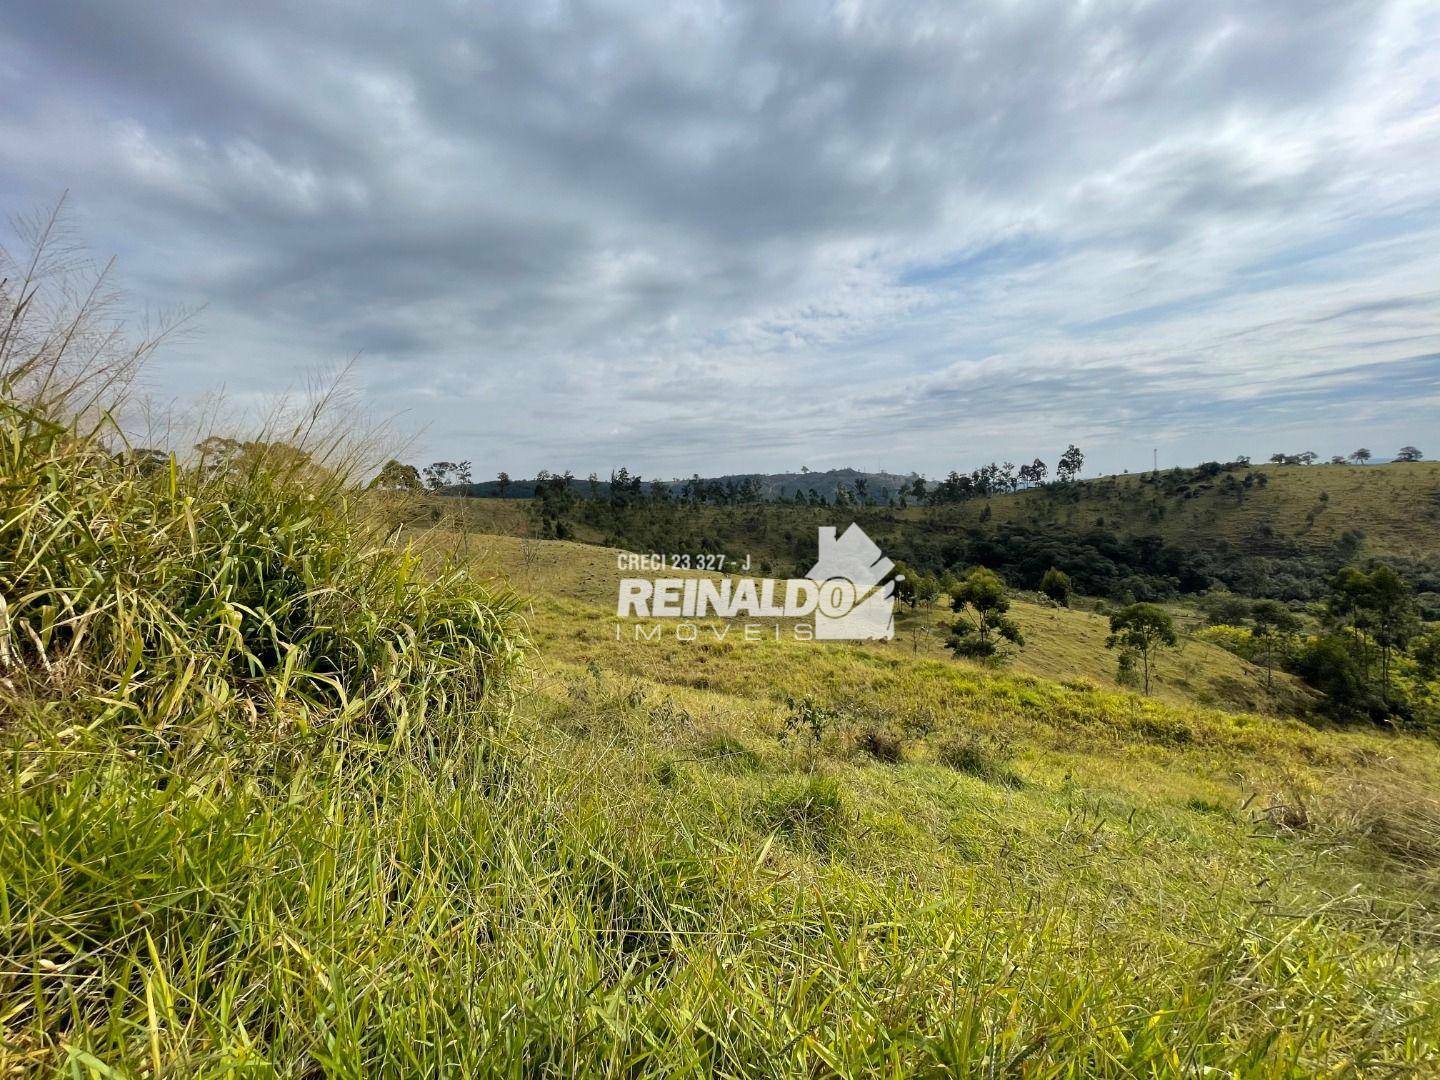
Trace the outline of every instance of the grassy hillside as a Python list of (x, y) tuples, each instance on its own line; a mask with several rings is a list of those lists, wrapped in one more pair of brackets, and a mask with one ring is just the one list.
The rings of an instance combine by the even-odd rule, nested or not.
[[(1166, 697), (1148, 700), (1089, 681), (983, 670), (898, 644), (614, 639), (614, 567), (597, 548), (440, 529), (387, 544), (323, 469), (280, 470), (264, 454), (206, 473), (136, 468), (66, 431), (5, 412), (0, 595), (4, 595), (0, 823), (0, 1071), (78, 1076), (888, 1076), (969, 1073), (1048, 1076), (1417, 1074), (1440, 1068), (1440, 753), (1432, 742), (1193, 705), (1183, 666), (1166, 673)], [(1090, 614), (1024, 610), (1038, 640), (1036, 665), (1060, 664), (1060, 621), (1083, 641)], [(518, 668), (519, 613), (536, 648)]]
[(857, 521), (890, 556), (926, 572), (961, 571), (976, 564), (995, 568), (1015, 587), (1035, 588), (1049, 566), (1067, 570), (1082, 593), (1124, 603), (1138, 599), (1171, 601), (1213, 588), (1300, 605), (1320, 602), (1340, 567), (1380, 556), (1396, 566), (1433, 620), (1440, 609), (1440, 463), (1420, 462), (1377, 466), (1324, 466), (1177, 472), (1116, 477), (925, 507), (875, 506), (825, 507), (767, 503), (719, 506), (638, 499), (621, 504), (564, 498), (547, 500), (435, 499), (426, 512), (433, 522), (447, 516), (476, 531), (563, 538), (660, 554), (719, 553), (776, 575), (803, 574), (813, 561), (815, 528), (836, 513)]
[(1158, 534), (1174, 542), (1203, 545), (1224, 541), (1238, 548), (1278, 536), (1313, 550), (1331, 549), (1346, 531), (1362, 531), (1365, 551), (1377, 555), (1433, 556), (1440, 548), (1440, 461), (1358, 466), (1260, 466), (1253, 470), (1267, 481), (1239, 495), (1227, 491), (1220, 478), (1181, 480), (1173, 486), (1152, 482), (1148, 474), (1113, 476), (1078, 483), (1069, 498), (1057, 499), (1049, 490), (1029, 490), (960, 505), (945, 512), (961, 522), (977, 522), (988, 506), (992, 522), (1060, 522), (1082, 528), (1098, 523), (1121, 532)]
[[(617, 568), (617, 550), (570, 542), (542, 541), (481, 534), (456, 539), (474, 560), (479, 572), (497, 584), (519, 587), (545, 608), (546, 617), (537, 620), (537, 632), (545, 635), (546, 654), (583, 663), (596, 659), (623, 670), (628, 662), (636, 662), (633, 636), (615, 642), (613, 613), (619, 578), (626, 575)], [(1153, 694), (1163, 700), (1248, 711), (1293, 714), (1306, 710), (1312, 696), (1292, 677), (1277, 672), (1273, 691), (1266, 692), (1264, 670), (1204, 640), (1184, 637), (1180, 649), (1159, 657)], [(1104, 646), (1109, 630), (1108, 618), (1091, 611), (1062, 608), (1034, 596), (1016, 599), (1011, 612), (1025, 634), (1025, 648), (1016, 651), (1009, 669), (1045, 679), (1091, 682), (1098, 688), (1115, 690), (1115, 653)], [(862, 648), (886, 656), (961, 665), (971, 670), (988, 670), (955, 660), (943, 644), (953, 615), (944, 603), (912, 609), (897, 605), (897, 635), (893, 642), (868, 644)], [(768, 687), (773, 679), (739, 667), (718, 677), (727, 685)], [(664, 663), (683, 661), (687, 651), (675, 646), (660, 653)], [(726, 656), (733, 663), (751, 656), (747, 650)], [(793, 657), (807, 663), (814, 658), (803, 650)], [(612, 636), (596, 636), (602, 624)]]

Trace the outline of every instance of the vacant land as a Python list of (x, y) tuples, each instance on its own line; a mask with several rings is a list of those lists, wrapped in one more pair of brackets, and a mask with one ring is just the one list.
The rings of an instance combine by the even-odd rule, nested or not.
[(1186, 647), (1149, 699), (1110, 686), (1096, 615), (1021, 604), (1038, 674), (980, 668), (942, 657), (923, 634), (872, 644), (739, 639), (708, 623), (695, 641), (615, 639), (613, 554), (598, 548), (444, 529), (399, 536), (370, 529), (342, 489), (307, 467), (278, 476), (246, 455), (223, 471), (147, 473), (28, 415), (9, 412), (5, 478), (5, 777), (0, 789), (0, 1069), (85, 1076), (396, 1075), (818, 1076), (961, 1074), (1060, 1076), (1417, 1074), (1440, 1068), (1440, 750), (1429, 740), (1205, 706), (1234, 678), (1255, 692), (1256, 672), (1198, 642)]
[[(569, 542), (482, 535), (446, 537), (470, 553), (479, 574), (494, 583), (512, 585), (529, 595), (537, 613), (534, 630), (546, 644), (545, 655), (584, 662), (607, 654), (616, 665), (636, 660), (633, 631), (627, 626), (620, 642), (615, 641), (613, 616), (619, 577), (616, 550)], [(1277, 671), (1272, 691), (1265, 690), (1265, 671), (1206, 641), (1185, 637), (1179, 650), (1158, 657), (1153, 693), (1160, 700), (1286, 715), (1303, 711), (1314, 698), (1293, 677)], [(1109, 619), (1093, 611), (1065, 608), (1034, 596), (1016, 600), (1011, 612), (1025, 634), (1025, 647), (1014, 651), (1009, 670), (1053, 680), (1088, 680), (1098, 689), (1120, 690), (1115, 680), (1115, 653), (1105, 647)], [(952, 615), (944, 603), (909, 608), (898, 604), (895, 641), (865, 645), (863, 650), (892, 659), (931, 660), (950, 665), (957, 663), (943, 644)], [(647, 654), (681, 666), (688, 656), (705, 656), (706, 652), (682, 649), (673, 637)], [(728, 674), (738, 693), (750, 685), (765, 693), (768, 681), (756, 681), (756, 671), (736, 670)], [(786, 654), (807, 665), (816, 659), (810, 650)], [(965, 669), (978, 673), (994, 670), (967, 664)]]

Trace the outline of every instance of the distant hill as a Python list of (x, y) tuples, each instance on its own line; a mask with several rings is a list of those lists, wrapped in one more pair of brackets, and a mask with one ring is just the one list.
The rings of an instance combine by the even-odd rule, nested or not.
[[(848, 468), (829, 470), (766, 474), (750, 473), (697, 478), (704, 485), (741, 486), (754, 481), (758, 483), (761, 497), (768, 500), (793, 497), (797, 492), (808, 495), (811, 491), (832, 501), (839, 485), (844, 484), (848, 490), (854, 491), (857, 481), (863, 481), (869, 496), (882, 503), (891, 497), (898, 497), (902, 487), (911, 484), (918, 474), (912, 473), (904, 475), (885, 472), (869, 472)], [(448, 488), (446, 494), (488, 498), (501, 497), (498, 481), (492, 480)], [(585, 478), (575, 478), (572, 485), (573, 492), (582, 497), (608, 497), (611, 488), (608, 480), (597, 481), (594, 487)], [(518, 499), (531, 498), (535, 495), (536, 479), (512, 480), (507, 486), (503, 497)], [(678, 492), (687, 482), (687, 478), (660, 478), (672, 492)], [(655, 478), (645, 477), (642, 484), (647, 494)]]
[(1367, 465), (1258, 466), (1209, 472), (1205, 467), (1109, 476), (1080, 482), (1064, 490), (1052, 486), (954, 504), (945, 515), (953, 521), (1060, 525), (1081, 529), (1097, 526), (1125, 535), (1157, 535), (1182, 546), (1208, 548), (1222, 541), (1239, 550), (1261, 553), (1282, 544), (1316, 552), (1333, 548), (1347, 533), (1362, 540), (1366, 554), (1420, 557), (1440, 555), (1440, 461)]

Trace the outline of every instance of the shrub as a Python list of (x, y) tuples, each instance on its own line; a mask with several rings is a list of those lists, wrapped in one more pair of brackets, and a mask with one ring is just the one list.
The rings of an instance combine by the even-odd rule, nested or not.
[(1250, 629), (1242, 626), (1223, 624), (1212, 624), (1197, 631), (1194, 635), (1198, 640), (1206, 641), (1248, 661), (1254, 661), (1261, 651)]
[(48, 408), (0, 397), (0, 662), (7, 680), (0, 687), (10, 706), (32, 713), (60, 701), (98, 720), (157, 730), (241, 725), (252, 736), (257, 716), (303, 733), (317, 723), (359, 724), (369, 734), (389, 737), (441, 713), (461, 713), (504, 682), (522, 643), (511, 600), (482, 590), (457, 571), (425, 572), (416, 550), (391, 546), (369, 526), (344, 478), (286, 443), (253, 443), (221, 468), (207, 460), (186, 468), (170, 457), (162, 469), (143, 468)]
[(1004, 737), (984, 732), (965, 730), (952, 733), (936, 746), (936, 759), (948, 767), (993, 783), (1018, 787), (1022, 781), (1011, 765), (1015, 755), (1013, 744)]
[(1040, 591), (1054, 602), (1063, 606), (1068, 606), (1072, 590), (1071, 580), (1069, 575), (1055, 567), (1050, 567), (1043, 576), (1040, 583)]
[(832, 778), (812, 776), (799, 785), (787, 785), (762, 800), (757, 809), (757, 819), (762, 828), (785, 835), (821, 851), (830, 850), (842, 835), (847, 818), (847, 814), (839, 786)]

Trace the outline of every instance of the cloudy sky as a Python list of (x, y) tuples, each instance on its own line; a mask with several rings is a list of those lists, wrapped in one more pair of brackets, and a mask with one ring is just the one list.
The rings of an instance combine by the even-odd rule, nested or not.
[(1308, 449), (1324, 453), (1440, 443), (1440, 4), (1432, 0), (1218, 0), (1174, 2), (812, 3), (258, 3), (11, 0), (0, 34), (0, 208), (26, 211), (69, 190), (75, 222), (97, 253), (115, 253), (136, 307), (205, 304), (193, 336), (162, 353), (148, 376), (156, 396), (184, 403), (221, 383), (236, 407), (350, 356), (367, 401), (422, 433), (412, 457), (472, 458), (478, 474), (628, 466), (649, 475), (845, 466), (937, 473), (995, 458), (1054, 457), (1072, 439), (1088, 450), (1091, 471), (1218, 457)]

